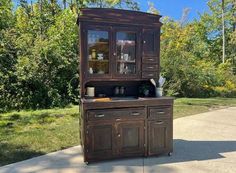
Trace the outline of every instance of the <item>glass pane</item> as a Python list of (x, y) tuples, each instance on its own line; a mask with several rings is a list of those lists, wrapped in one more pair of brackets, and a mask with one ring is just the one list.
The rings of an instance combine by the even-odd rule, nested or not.
[(88, 42), (88, 66), (89, 64), (88, 70), (89, 74), (108, 74), (109, 72), (109, 45), (108, 32), (106, 31), (98, 31), (88, 30), (88, 38), (87, 36)]
[(116, 36), (117, 60), (117, 72), (120, 74), (135, 74), (136, 72), (136, 33), (128, 32), (117, 32)]

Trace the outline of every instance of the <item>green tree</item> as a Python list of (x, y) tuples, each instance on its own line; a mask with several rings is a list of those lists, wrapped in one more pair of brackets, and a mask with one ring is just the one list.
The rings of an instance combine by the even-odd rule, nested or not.
[(78, 27), (76, 24), (77, 17), (79, 12), (79, 8), (88, 7), (97, 7), (102, 4), (105, 7), (117, 8), (138, 9), (137, 3), (131, 0), (112, 1), (110, 0), (105, 1), (83, 0), (73, 0), (63, 1), (63, 8), (58, 0), (39, 0), (30, 4), (25, 0), (18, 0), (19, 4), (14, 11), (12, 1), (8, 0), (1, 0), (0, 13), (0, 25), (1, 29), (0, 36), (0, 107), (0, 111), (5, 111), (10, 109), (37, 108), (44, 108), (56, 106), (63, 106), (71, 102), (76, 103), (78, 100), (78, 87), (79, 83), (78, 66), (79, 64), (78, 59)]

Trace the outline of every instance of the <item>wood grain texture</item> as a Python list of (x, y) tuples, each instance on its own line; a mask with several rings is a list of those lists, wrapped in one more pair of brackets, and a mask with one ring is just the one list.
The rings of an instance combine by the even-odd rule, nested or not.
[(84, 21), (89, 21), (94, 22), (94, 21), (98, 22), (115, 23), (124, 23), (130, 25), (136, 25), (155, 26), (160, 26), (163, 24), (158, 20), (162, 17), (159, 15), (155, 15), (153, 14), (136, 11), (118, 9), (98, 8), (83, 8), (85, 9), (80, 9), (80, 15), (79, 15), (77, 23)]
[[(161, 16), (157, 15), (134, 11), (114, 9), (87, 8), (80, 10), (77, 23), (80, 29), (80, 74), (81, 114), (80, 121), (81, 129), (80, 136), (85, 162), (91, 162), (110, 159), (139, 156), (145, 156), (156, 155), (173, 151), (173, 97), (165, 97), (155, 98), (155, 87), (149, 82), (151, 78), (159, 79), (160, 69), (160, 30), (162, 23), (159, 21)], [(135, 42), (132, 38), (133, 43), (129, 46), (136, 45), (132, 52), (131, 50), (131, 55), (135, 54), (135, 62), (124, 62), (127, 63), (132, 63), (136, 70), (131, 74), (119, 74), (118, 69), (118, 63), (124, 63), (119, 61), (123, 60), (118, 55), (117, 34), (122, 32), (131, 35), (135, 35)], [(102, 64), (95, 58), (93, 62), (88, 58), (92, 51), (94, 49), (105, 52), (106, 60), (107, 65)], [(102, 101), (97, 101), (93, 98), (86, 98), (86, 87), (95, 86), (95, 96), (103, 95), (107, 98)], [(123, 86), (125, 93), (119, 96), (125, 97), (129, 96), (137, 98), (132, 100), (120, 99), (109, 99), (114, 96), (114, 88)], [(107, 33), (105, 38), (98, 36), (104, 40), (93, 43), (88, 38), (88, 33)], [(141, 98), (139, 90), (142, 85), (150, 86), (149, 97)], [(100, 65), (106, 69), (107, 74), (95, 74), (89, 72), (90, 64), (95, 70), (100, 69), (96, 67)], [(105, 42), (108, 44), (108, 49), (106, 46), (98, 47)]]

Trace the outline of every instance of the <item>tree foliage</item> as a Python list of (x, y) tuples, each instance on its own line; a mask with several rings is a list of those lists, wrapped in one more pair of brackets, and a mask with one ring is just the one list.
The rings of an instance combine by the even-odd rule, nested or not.
[[(79, 12), (79, 8), (86, 7), (96, 7), (115, 8), (139, 10), (138, 3), (132, 0), (69, 0), (58, 1), (56, 0), (39, 0), (29, 4), (27, 0), (17, 0), (18, 5), (13, 6), (13, 0), (0, 0), (0, 112), (14, 109), (31, 108), (35, 109), (40, 108), (46, 108), (66, 105), (70, 103), (77, 103), (79, 93), (78, 56), (79, 52), (78, 47), (78, 41), (79, 35), (76, 23), (76, 19)], [(236, 63), (236, 0), (225, 0), (226, 53), (227, 62), (222, 65), (222, 41), (221, 0), (209, 0), (208, 5), (211, 12), (206, 12), (200, 15), (200, 19), (189, 22), (187, 20), (189, 9), (185, 9), (181, 20), (175, 21), (167, 17), (163, 18), (163, 23), (161, 39), (161, 60), (162, 74), (168, 79), (165, 88), (166, 92), (170, 95), (192, 97), (225, 96), (236, 96), (236, 79), (232, 72), (233, 63)], [(155, 8), (153, 3), (149, 2), (149, 8), (148, 12), (158, 14), (158, 10)]]
[(208, 3), (211, 12), (202, 14), (199, 19), (192, 22), (189, 22), (183, 25), (182, 22), (174, 21), (168, 18), (163, 19), (163, 23), (161, 40), (161, 62), (163, 75), (167, 77), (168, 81), (165, 87), (167, 91), (170, 95), (189, 97), (198, 97), (221, 96), (236, 97), (236, 78), (232, 71), (233, 64), (233, 60), (235, 57), (235, 39), (234, 22), (235, 20), (233, 10), (234, 6), (231, 5), (236, 1), (232, 0), (228, 0), (225, 4), (226, 8), (225, 12), (226, 14), (225, 22), (226, 30), (226, 52), (227, 62), (222, 65), (222, 24), (221, 11), (222, 5), (220, 0), (210, 0)]
[(78, 89), (79, 83), (78, 67), (79, 63), (78, 59), (78, 41), (79, 35), (76, 20), (79, 12), (79, 8), (88, 6), (99, 7), (101, 4), (105, 7), (116, 7), (132, 9), (138, 10), (137, 3), (131, 0), (109, 1), (96, 1), (92, 0), (84, 1), (74, 0), (70, 1), (66, 1), (62, 4), (55, 0), (40, 0), (28, 5), (27, 0), (19, 0), (16, 9), (13, 9), (13, 4), (11, 0), (1, 0), (0, 5), (0, 57), (0, 112), (12, 109), (33, 108), (45, 108), (66, 105), (70, 103), (77, 103), (79, 93)]

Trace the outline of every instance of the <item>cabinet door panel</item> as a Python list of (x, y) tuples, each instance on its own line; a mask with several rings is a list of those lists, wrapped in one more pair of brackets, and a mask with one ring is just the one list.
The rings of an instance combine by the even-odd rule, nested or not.
[(121, 155), (134, 154), (143, 154), (144, 148), (144, 121), (136, 121), (138, 122), (133, 121), (132, 122), (122, 123), (121, 122), (118, 126), (118, 145), (119, 151)]
[(148, 140), (148, 154), (150, 155), (154, 155), (167, 152), (171, 150), (171, 128), (169, 123), (168, 120), (161, 120), (157, 121), (152, 121), (148, 123), (148, 135), (149, 133)]
[(86, 53), (83, 58), (84, 60), (83, 64), (84, 68), (82, 72), (85, 73), (88, 78), (106, 78), (111, 76), (110, 66), (111, 66), (110, 58), (111, 54), (110, 49), (111, 51), (111, 32), (109, 27), (105, 27), (89, 25), (88, 27), (87, 25), (83, 32), (86, 37), (83, 36), (85, 41), (85, 53)]
[(150, 56), (148, 55), (155, 56), (159, 56), (158, 54), (159, 44), (160, 36), (159, 31), (160, 33), (159, 29), (144, 29), (143, 32), (143, 55), (146, 56)]
[(90, 159), (99, 158), (108, 158), (112, 156), (113, 149), (113, 145), (114, 141), (113, 142), (114, 132), (113, 125), (111, 124), (105, 124), (103, 125), (89, 125), (88, 128), (88, 135), (87, 142), (88, 146), (87, 150), (88, 156)]
[(140, 52), (140, 37), (139, 33), (137, 29), (128, 28), (124, 27), (125, 28), (115, 27), (114, 32), (115, 43), (114, 54), (115, 63), (114, 72), (115, 77), (120, 77), (124, 78), (131, 77), (137, 77), (139, 74), (140, 66), (140, 62), (141, 60), (139, 50)]

